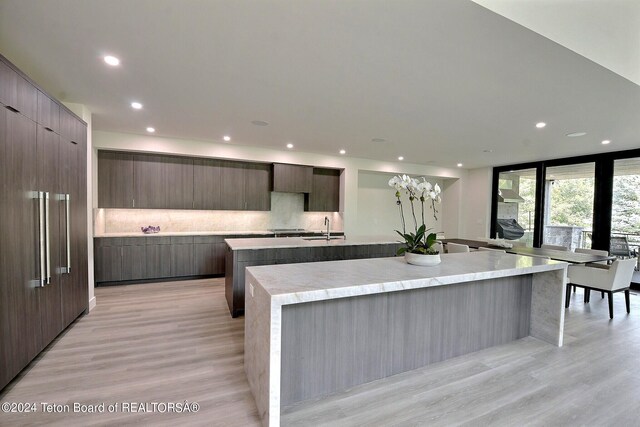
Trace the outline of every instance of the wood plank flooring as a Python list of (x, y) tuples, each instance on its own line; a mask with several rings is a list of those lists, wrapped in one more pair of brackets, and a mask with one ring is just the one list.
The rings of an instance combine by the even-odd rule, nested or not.
[(0, 398), (0, 402), (50, 402), (60, 404), (78, 402), (89, 404), (125, 402), (196, 402), (201, 406), (195, 414), (144, 413), (84, 414), (43, 414), (39, 407), (36, 414), (0, 414), (0, 425), (114, 425), (133, 424), (156, 425), (213, 425), (244, 426), (259, 425), (257, 410), (248, 386), (243, 365), (244, 339), (244, 320), (230, 318), (224, 297), (224, 279), (205, 280), (96, 288), (97, 306), (89, 315), (83, 317), (45, 351), (18, 380), (13, 382)]
[[(96, 288), (98, 306), (60, 337), (15, 381), (0, 394), (0, 402), (48, 402), (62, 404), (77, 402), (88, 404), (124, 402), (197, 402), (201, 407), (195, 414), (141, 413), (85, 414), (43, 414), (9, 414), (0, 412), (0, 426), (43, 425), (177, 425), (250, 426), (259, 425), (256, 409), (243, 370), (243, 318), (231, 319), (227, 310), (222, 279)], [(303, 403), (285, 410), (282, 423), (290, 426), (541, 425), (640, 425), (640, 306), (640, 296), (631, 295), (632, 315), (626, 315), (623, 295), (616, 295), (613, 320), (609, 321), (606, 300), (593, 293), (590, 304), (584, 306), (579, 289), (566, 313), (565, 346), (559, 349), (530, 337), (361, 386), (320, 400)]]

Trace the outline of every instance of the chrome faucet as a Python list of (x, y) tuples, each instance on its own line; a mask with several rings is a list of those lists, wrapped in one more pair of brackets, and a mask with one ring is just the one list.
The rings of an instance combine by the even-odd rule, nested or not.
[(324, 225), (326, 225), (327, 226), (326, 239), (328, 242), (330, 239), (330, 219), (326, 216), (325, 215), (324, 221)]

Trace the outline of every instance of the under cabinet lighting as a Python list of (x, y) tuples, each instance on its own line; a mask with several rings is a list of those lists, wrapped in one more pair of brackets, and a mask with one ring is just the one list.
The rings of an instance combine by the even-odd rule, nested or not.
[(132, 108), (137, 109), (142, 109), (143, 105), (139, 102), (132, 102), (131, 105)]
[(399, 156), (398, 159), (400, 161), (404, 160), (404, 157), (403, 156)]
[(461, 163), (457, 163), (457, 167), (461, 167), (464, 165)]
[(229, 142), (231, 139), (231, 137), (226, 135), (224, 137), (223, 135), (223, 140), (227, 142)]
[(535, 125), (537, 126), (535, 127), (540, 129), (545, 127), (546, 125), (547, 124), (543, 122), (539, 122)]
[(346, 154), (346, 150), (342, 149), (338, 152), (342, 155)]
[(295, 146), (291, 143), (289, 143), (285, 146), (289, 149), (291, 149)]
[(604, 145), (610, 144), (612, 142), (609, 140), (603, 140), (602, 143)]
[(154, 133), (155, 132), (155, 128), (151, 127), (147, 127), (146, 130), (146, 131), (150, 133)]

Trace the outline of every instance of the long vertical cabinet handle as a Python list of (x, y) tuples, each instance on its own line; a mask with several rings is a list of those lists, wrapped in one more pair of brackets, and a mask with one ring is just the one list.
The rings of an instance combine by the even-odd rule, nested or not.
[(39, 273), (38, 282), (40, 287), (44, 287), (46, 283), (45, 273), (46, 269), (46, 261), (45, 254), (46, 250), (45, 223), (45, 212), (44, 192), (38, 190), (37, 194), (38, 204), (38, 226), (39, 248)]
[(51, 246), (50, 241), (50, 201), (49, 192), (44, 192), (45, 210), (45, 228), (46, 250), (46, 283), (48, 286), (51, 282), (50, 247)]
[(70, 226), (71, 221), (70, 216), (71, 216), (70, 211), (70, 194), (64, 194), (65, 208), (65, 213), (66, 235), (66, 269), (65, 273), (69, 274), (71, 269), (71, 247)]

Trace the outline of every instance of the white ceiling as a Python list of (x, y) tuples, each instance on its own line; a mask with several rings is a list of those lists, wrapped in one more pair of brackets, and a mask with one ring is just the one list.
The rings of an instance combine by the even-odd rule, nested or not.
[[(0, 0), (0, 51), (54, 95), (66, 101), (86, 104), (94, 113), (93, 124), (96, 130), (143, 133), (146, 126), (154, 126), (160, 136), (219, 141), (228, 133), (235, 144), (283, 149), (291, 141), (299, 151), (333, 154), (344, 148), (350, 156), (391, 161), (403, 154), (407, 162), (453, 166), (459, 161), (469, 168), (640, 147), (640, 86), (529, 29), (468, 0), (375, 0), (218, 0)], [(114, 70), (100, 60), (106, 52), (121, 57), (122, 65)], [(128, 104), (137, 99), (146, 107), (134, 112)], [(588, 131), (585, 137), (566, 138), (567, 132)], [(252, 126), (251, 120), (268, 120), (268, 127)], [(549, 125), (540, 131), (533, 125), (542, 120)], [(372, 138), (386, 138), (387, 143), (371, 143)], [(614, 141), (607, 147), (599, 144), (604, 138)]]

